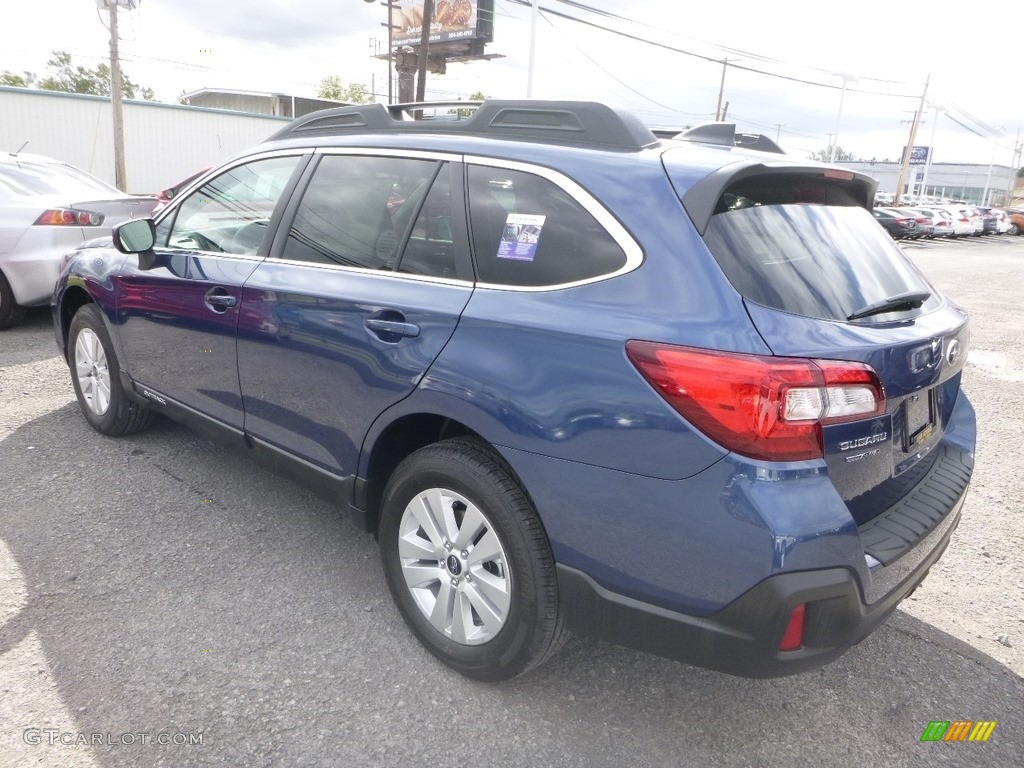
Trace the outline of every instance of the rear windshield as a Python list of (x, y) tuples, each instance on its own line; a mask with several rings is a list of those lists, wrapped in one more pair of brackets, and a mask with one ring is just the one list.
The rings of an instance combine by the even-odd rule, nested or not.
[(15, 190), (20, 194), (36, 194), (40, 195), (67, 194), (95, 199), (99, 196), (124, 196), (121, 192), (98, 179), (74, 167), (61, 164), (43, 164), (27, 161), (0, 165), (0, 173), (5, 185)]
[[(928, 291), (934, 295), (920, 310), (901, 313), (904, 318), (930, 309), (940, 301), (928, 283), (866, 209), (855, 205), (777, 204), (762, 204), (745, 196), (725, 194), (705, 233), (705, 242), (732, 284), (749, 301), (800, 315), (839, 321), (868, 306), (905, 292)], [(883, 315), (867, 322), (886, 319)]]

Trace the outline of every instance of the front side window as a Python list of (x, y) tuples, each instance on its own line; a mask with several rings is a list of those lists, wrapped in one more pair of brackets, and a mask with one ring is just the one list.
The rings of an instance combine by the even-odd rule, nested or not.
[(573, 283), (614, 273), (626, 265), (626, 254), (609, 233), (579, 202), (550, 180), (531, 173), (494, 167), (473, 165), (469, 169), (470, 220), (479, 281), (486, 283), (525, 287), (555, 286)]
[(273, 212), (299, 161), (299, 155), (259, 160), (235, 167), (218, 175), (183, 200), (169, 229), (167, 240), (163, 241), (164, 226), (171, 220), (162, 221), (158, 231), (158, 244), (166, 243), (168, 248), (248, 255), (255, 254), (262, 244)]
[[(438, 178), (443, 191), (429, 193), (440, 164), (433, 160), (366, 156), (330, 155), (322, 158), (305, 192), (290, 228), (282, 257), (289, 260), (389, 271), (395, 269), (400, 251), (421, 209), (429, 210), (434, 219), (450, 219), (450, 200), (438, 198), (447, 195), (447, 173), (441, 173)], [(416, 238), (421, 241), (431, 235), (437, 241), (440, 224), (425, 222)], [(412, 258), (408, 258), (408, 271), (419, 272)]]

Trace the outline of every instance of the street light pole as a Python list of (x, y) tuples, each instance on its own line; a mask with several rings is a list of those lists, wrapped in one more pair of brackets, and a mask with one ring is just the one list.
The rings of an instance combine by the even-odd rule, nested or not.
[(539, 0), (532, 0), (531, 5), (531, 26), (529, 56), (527, 92), (527, 98), (533, 98), (533, 89), (535, 68), (537, 24), (539, 12)]
[(1009, 176), (1010, 176), (1006, 196), (1005, 206), (1011, 206), (1015, 188), (1016, 176), (1022, 151), (1024, 148), (1020, 140), (1020, 129), (1018, 128), (1014, 145), (1014, 149)]
[(985, 206), (989, 205), (989, 196), (991, 179), (997, 148), (997, 139), (1002, 136), (1003, 129), (1002, 126), (996, 126), (994, 130), (994, 134), (992, 138), (992, 151), (984, 188), (981, 200), (981, 205)]

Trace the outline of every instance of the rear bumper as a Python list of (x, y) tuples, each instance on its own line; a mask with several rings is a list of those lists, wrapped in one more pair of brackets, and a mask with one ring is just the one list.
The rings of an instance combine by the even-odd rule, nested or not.
[[(944, 520), (919, 547), (927, 552), (890, 592), (873, 603), (866, 603), (853, 571), (842, 567), (771, 575), (715, 614), (699, 617), (668, 610), (609, 591), (581, 571), (562, 565), (557, 565), (561, 607), (569, 627), (577, 632), (654, 654), (745, 677), (767, 678), (784, 676), (817, 668), (829, 663), (876, 629), (920, 583), (945, 549), (959, 521), (963, 495)], [(782, 652), (778, 648), (794, 606), (807, 604), (804, 644), (799, 650)]]
[(84, 239), (83, 230), (78, 227), (30, 227), (13, 250), (4, 256), (3, 269), (9, 281), (17, 303), (24, 306), (42, 305), (48, 303), (53, 295), (62, 257), (76, 248)]

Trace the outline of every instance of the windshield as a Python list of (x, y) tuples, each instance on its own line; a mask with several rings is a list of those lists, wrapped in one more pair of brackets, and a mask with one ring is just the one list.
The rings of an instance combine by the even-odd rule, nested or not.
[[(843, 321), (860, 310), (898, 295), (914, 292), (936, 293), (867, 210), (856, 206), (787, 204), (729, 208), (712, 216), (704, 240), (733, 285), (746, 299), (766, 306), (809, 317)], [(902, 310), (903, 317), (916, 315), (935, 306), (939, 300), (933, 297), (920, 309)], [(884, 315), (872, 318), (869, 322), (888, 319)]]

